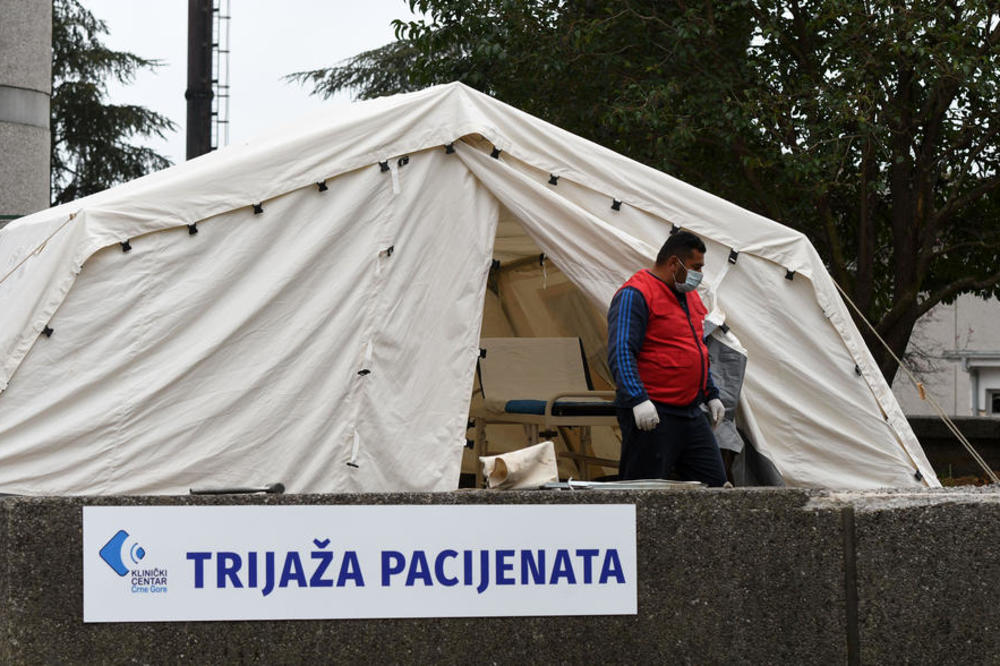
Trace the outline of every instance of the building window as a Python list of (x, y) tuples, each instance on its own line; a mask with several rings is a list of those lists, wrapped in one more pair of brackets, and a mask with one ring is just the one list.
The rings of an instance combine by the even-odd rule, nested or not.
[(988, 392), (988, 397), (987, 401), (990, 407), (990, 413), (993, 415), (1000, 415), (1000, 390), (992, 390)]

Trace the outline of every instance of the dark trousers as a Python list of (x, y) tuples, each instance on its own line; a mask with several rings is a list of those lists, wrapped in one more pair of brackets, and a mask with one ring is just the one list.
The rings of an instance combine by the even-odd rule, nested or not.
[(721, 487), (727, 479), (720, 451), (707, 417), (699, 412), (690, 416), (681, 416), (667, 412), (657, 405), (660, 422), (653, 431), (642, 431), (636, 426), (632, 409), (617, 409), (617, 416), (622, 435), (622, 445), (619, 466), (619, 478), (623, 480), (636, 479), (666, 479), (673, 470), (683, 480), (697, 480), (714, 487)]

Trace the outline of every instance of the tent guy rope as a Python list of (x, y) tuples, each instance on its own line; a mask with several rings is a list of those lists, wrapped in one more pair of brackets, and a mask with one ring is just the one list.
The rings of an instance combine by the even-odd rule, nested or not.
[(921, 398), (930, 403), (938, 416), (966, 449), (975, 461), (979, 465), (994, 484), (1000, 483), (1000, 479), (940, 406), (933, 396), (926, 391), (924, 385), (892, 350), (840, 285), (834, 282), (842, 296), (878, 340), (882, 344), (893, 359), (911, 380), (918, 391)]

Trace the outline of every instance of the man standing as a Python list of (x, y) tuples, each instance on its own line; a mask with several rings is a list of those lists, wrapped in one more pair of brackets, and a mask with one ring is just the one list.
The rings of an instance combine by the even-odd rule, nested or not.
[(659, 252), (654, 267), (636, 272), (613, 297), (608, 313), (609, 337), (608, 346), (609, 364), (617, 384), (617, 415), (622, 434), (622, 446), (619, 470), (619, 479), (667, 478), (673, 470), (683, 479), (701, 481), (711, 486), (724, 486), (726, 476), (718, 445), (701, 405), (706, 402), (713, 427), (723, 418), (725, 410), (709, 371), (709, 354), (703, 339), (703, 322), (707, 311), (695, 289), (701, 281), (706, 246), (695, 234), (679, 230), (669, 237)]

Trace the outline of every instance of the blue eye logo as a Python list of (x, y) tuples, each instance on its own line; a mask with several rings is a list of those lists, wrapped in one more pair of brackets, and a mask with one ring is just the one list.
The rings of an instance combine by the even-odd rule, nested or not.
[(124, 577), (130, 572), (123, 559), (127, 556), (132, 563), (137, 564), (146, 554), (144, 549), (137, 543), (133, 541), (129, 547), (125, 547), (129, 534), (123, 530), (119, 530), (99, 551), (100, 556), (118, 575)]

